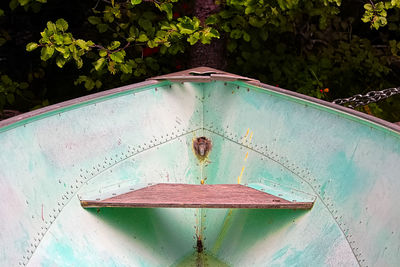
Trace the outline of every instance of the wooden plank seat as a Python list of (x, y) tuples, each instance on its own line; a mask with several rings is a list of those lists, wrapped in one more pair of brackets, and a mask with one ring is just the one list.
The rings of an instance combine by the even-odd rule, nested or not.
[(312, 202), (294, 202), (239, 184), (223, 184), (205, 185), (183, 184), (174, 184), (160, 183), (102, 200), (81, 200), (82, 207), (87, 208), (114, 207), (131, 207), (154, 208), (158, 207), (171, 208), (231, 208), (254, 209), (311, 209), (314, 203)]

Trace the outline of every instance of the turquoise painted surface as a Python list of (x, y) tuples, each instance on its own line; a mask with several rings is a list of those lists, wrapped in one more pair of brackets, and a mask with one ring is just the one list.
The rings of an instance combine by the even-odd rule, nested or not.
[[(400, 210), (391, 204), (399, 199), (397, 192), (400, 187), (400, 167), (397, 163), (400, 159), (400, 138), (399, 134), (355, 117), (302, 100), (281, 95), (237, 82), (228, 84), (214, 83), (205, 88), (204, 127), (216, 141), (216, 147), (220, 149), (220, 153), (212, 154), (210, 159), (215, 165), (209, 164), (204, 174), (236, 181), (244, 169), (241, 179), (242, 183), (276, 183), (317, 196), (314, 208), (297, 222), (293, 222), (282, 229), (274, 232), (275, 237), (280, 243), (274, 243), (274, 238), (267, 236), (254, 253), (260, 252), (263, 246), (269, 252), (255, 256), (253, 261), (246, 255), (251, 255), (250, 250), (239, 241), (229, 250), (219, 250), (217, 255), (228, 262), (228, 258), (236, 255), (231, 262), (235, 265), (249, 261), (257, 265), (263, 262), (291, 265), (296, 261), (298, 265), (365, 266), (396, 266), (400, 259), (395, 255), (400, 246), (397, 228), (400, 217)], [(232, 233), (224, 242), (232, 245), (240, 230), (245, 231), (244, 223)], [(255, 239), (263, 234), (258, 233), (253, 235)]]
[[(55, 111), (0, 129), (0, 262), (7, 266), (27, 265), (32, 266), (170, 266), (205, 258), (204, 262), (234, 266), (398, 266), (400, 244), (400, 211), (396, 206), (400, 184), (400, 134), (364, 120), (309, 102), (248, 85), (242, 82), (176, 83), (163, 82), (137, 90), (130, 90)], [(242, 183), (298, 201), (316, 199), (312, 211), (272, 210), (178, 209), (81, 209), (79, 198), (104, 198), (160, 182), (199, 184), (204, 178), (207, 183)], [(197, 136), (206, 136), (213, 141), (213, 149), (206, 161), (200, 163), (192, 151), (192, 139)], [(201, 236), (206, 253), (200, 257), (195, 250), (197, 236)]]

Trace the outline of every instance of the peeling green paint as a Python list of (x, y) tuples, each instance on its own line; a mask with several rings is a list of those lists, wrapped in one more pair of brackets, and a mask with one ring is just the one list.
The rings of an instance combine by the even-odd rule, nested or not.
[[(205, 266), (325, 266), (396, 266), (400, 259), (398, 254), (400, 210), (394, 205), (399, 201), (400, 135), (392, 130), (346, 113), (305, 100), (244, 83), (217, 81), (203, 84), (162, 82), (137, 89), (128, 88), (124, 91), (65, 107), (0, 128), (0, 223), (3, 233), (0, 237), (0, 261), (7, 266), (29, 265), (34, 266), (167, 266), (198, 262), (199, 258), (196, 248), (197, 235), (201, 236), (205, 250), (199, 257)], [(200, 184), (207, 177), (208, 184), (241, 182), (289, 199), (317, 199), (311, 211), (289, 210), (150, 209), (126, 209), (120, 208), (82, 209), (79, 203), (81, 197), (108, 197), (113, 194), (126, 192), (159, 182)], [(209, 137), (214, 145), (205, 162), (200, 163), (192, 149), (193, 137)]]

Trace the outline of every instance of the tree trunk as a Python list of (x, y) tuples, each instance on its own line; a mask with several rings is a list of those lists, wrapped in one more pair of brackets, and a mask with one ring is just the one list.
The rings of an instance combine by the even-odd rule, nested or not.
[[(189, 65), (191, 68), (203, 66), (224, 70), (227, 64), (225, 54), (225, 43), (222, 35), (219, 39), (213, 39), (209, 45), (204, 45), (199, 42), (192, 46), (190, 50), (190, 54)], [(203, 24), (206, 18), (211, 15), (219, 11), (219, 6), (215, 4), (215, 0), (196, 0), (194, 6), (194, 16), (198, 17)]]

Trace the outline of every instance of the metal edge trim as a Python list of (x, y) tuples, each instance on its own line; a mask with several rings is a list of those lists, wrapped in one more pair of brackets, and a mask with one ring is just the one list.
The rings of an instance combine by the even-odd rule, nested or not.
[[(2, 121), (0, 121), (0, 132), (6, 131), (8, 127), (19, 122), (24, 121), (36, 116), (69, 107), (75, 106), (79, 104), (83, 104), (93, 100), (99, 99), (127, 91), (158, 84), (163, 84), (163, 81), (169, 80), (172, 82), (197, 82), (217, 80), (225, 80), (223, 79), (239, 82), (269, 90), (285, 95), (290, 96), (333, 109), (337, 110), (382, 126), (398, 133), (400, 133), (400, 126), (395, 124), (378, 118), (352, 109), (315, 98), (285, 89), (276, 87), (262, 83), (257, 80), (229, 73), (206, 67), (200, 67), (198, 68), (190, 69), (183, 71), (160, 76), (147, 79), (146, 81), (124, 86), (77, 98), (52, 105), (39, 109), (18, 115)], [(191, 72), (217, 72), (216, 77), (210, 76), (199, 76), (185, 75)]]
[(83, 104), (89, 104), (91, 101), (100, 100), (103, 98), (108, 97), (122, 93), (131, 91), (143, 87), (147, 87), (159, 84), (160, 86), (167, 82), (163, 82), (154, 80), (148, 80), (146, 81), (137, 83), (116, 88), (96, 93), (62, 102), (48, 106), (35, 110), (18, 115), (5, 120), (0, 121), (0, 133), (12, 128), (13, 124), (18, 124), (14, 126), (16, 127), (22, 122), (38, 116), (47, 114), (51, 117), (53, 111), (61, 110), (67, 108), (72, 107)]
[[(189, 69), (186, 70), (168, 74), (163, 75), (149, 78), (146, 80), (166, 80), (184, 82), (209, 82), (217, 80), (226, 81), (232, 81), (239, 80), (259, 82), (259, 81), (254, 79), (230, 73), (212, 68), (208, 67), (199, 67), (195, 68)], [(193, 76), (193, 73), (198, 74)], [(207, 73), (209, 75), (203, 75)]]
[(282, 94), (298, 98), (304, 100), (336, 110), (340, 111), (365, 120), (369, 121), (394, 131), (400, 134), (400, 126), (395, 124), (373, 116), (336, 104), (305, 95), (285, 89), (276, 87), (266, 84), (260, 82), (246, 81), (241, 81), (247, 84), (266, 89)]

